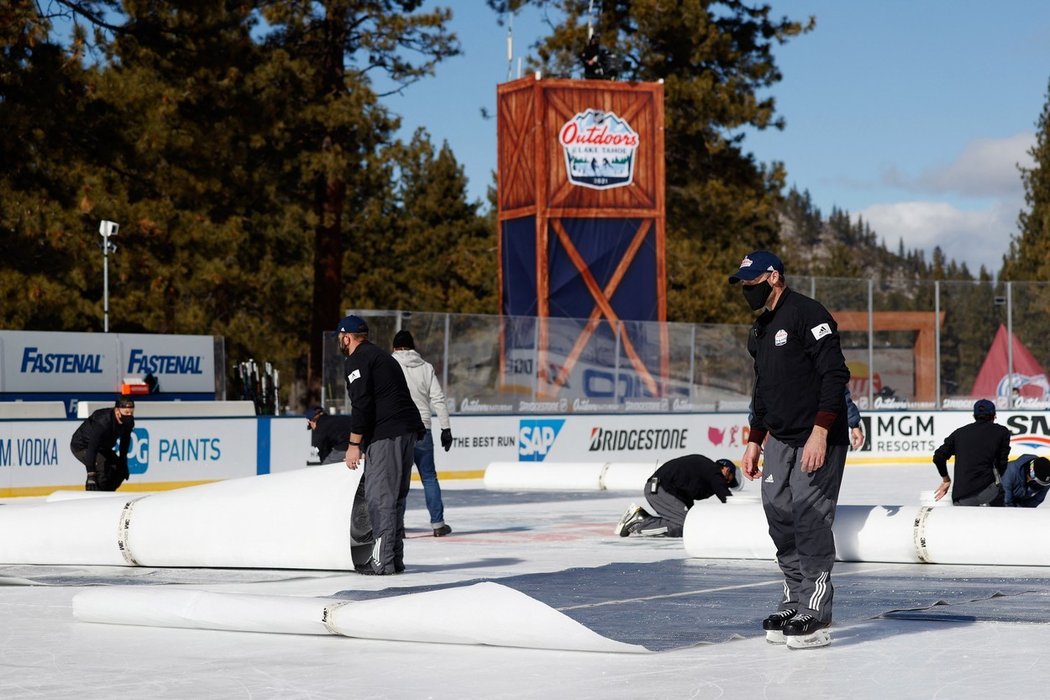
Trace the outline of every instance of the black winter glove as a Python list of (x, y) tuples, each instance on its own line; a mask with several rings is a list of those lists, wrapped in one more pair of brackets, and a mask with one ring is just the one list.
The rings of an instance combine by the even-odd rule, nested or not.
[(447, 453), (452, 446), (453, 440), (452, 434), (450, 429), (446, 428), (441, 430), (440, 441), (442, 446)]
[(98, 491), (99, 487), (94, 475), (89, 474), (86, 479), (85, 487), (85, 491)]

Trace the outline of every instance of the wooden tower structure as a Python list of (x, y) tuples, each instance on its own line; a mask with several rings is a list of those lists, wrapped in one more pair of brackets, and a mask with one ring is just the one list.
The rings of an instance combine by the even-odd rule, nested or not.
[[(599, 325), (623, 329), (616, 341), (648, 396), (665, 396), (668, 371), (668, 333), (666, 325), (664, 146), (663, 84), (588, 80), (542, 79), (537, 75), (498, 85), (498, 203), (501, 315), (536, 317), (535, 340), (538, 396), (556, 397)], [(586, 319), (571, 349), (552, 370), (547, 360), (551, 317)], [(636, 342), (628, 321), (660, 321), (657, 341)]]

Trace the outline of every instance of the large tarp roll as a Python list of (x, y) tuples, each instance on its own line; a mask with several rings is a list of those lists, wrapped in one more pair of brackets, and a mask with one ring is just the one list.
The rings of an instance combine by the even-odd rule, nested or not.
[(602, 477), (602, 488), (611, 491), (637, 492), (641, 493), (648, 479), (657, 469), (657, 462), (639, 463), (612, 462), (607, 464)]
[(559, 490), (596, 491), (602, 489), (601, 480), (605, 466), (604, 462), (586, 463), (501, 462), (489, 463), (485, 471), (484, 482), (486, 489), (497, 490)]
[[(987, 565), (1050, 566), (1050, 547), (1041, 546), (1038, 533), (1050, 531), (1050, 510), (964, 507), (838, 505), (834, 526), (837, 560), (845, 561)], [(683, 534), (685, 551), (692, 557), (708, 558), (772, 559), (775, 555), (761, 503), (743, 503), (730, 509), (716, 502), (704, 501), (694, 506), (687, 515)]]
[(0, 508), (0, 563), (19, 564), (126, 565), (119, 547), (119, 525), (125, 505), (131, 499), (123, 498), (89, 498), (49, 503), (43, 502), (21, 505), (6, 505)]
[(137, 564), (145, 566), (287, 568), (348, 570), (353, 568), (350, 550), (350, 516), (362, 470), (349, 470), (341, 463), (270, 475), (217, 482), (158, 494), (136, 502), (130, 514), (127, 541), (128, 556)]
[(646, 652), (644, 647), (615, 641), (600, 635), (549, 606), (518, 591), (496, 583), (488, 582), (471, 585), (362, 601), (217, 593), (194, 590), (152, 587), (107, 587), (80, 592), (73, 597), (73, 615), (83, 622), (256, 632), (307, 634), (331, 634), (368, 639), (459, 644), (477, 644), (544, 649), (608, 652)]
[(922, 561), (940, 564), (1050, 566), (1050, 548), (1043, 536), (1050, 531), (1050, 508), (1042, 507), (1032, 509), (1024, 508), (951, 507), (947, 508), (922, 508), (916, 522), (915, 537), (916, 552)]
[(351, 551), (351, 516), (362, 470), (348, 470), (343, 464), (334, 464), (267, 475), (229, 480), (144, 496), (79, 499), (19, 506), (6, 506), (0, 510), (0, 563), (137, 565), (161, 567), (284, 568), (347, 570), (355, 568)]

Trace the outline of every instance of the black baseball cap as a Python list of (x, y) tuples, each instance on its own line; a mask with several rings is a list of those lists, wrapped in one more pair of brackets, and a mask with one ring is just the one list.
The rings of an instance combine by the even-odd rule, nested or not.
[(340, 333), (366, 333), (369, 329), (367, 323), (362, 319), (355, 315), (348, 315), (341, 320), (338, 325), (336, 330)]
[(324, 413), (324, 409), (320, 406), (312, 406), (303, 414), (308, 422), (307, 428), (310, 429), (309, 422), (310, 422), (317, 418), (318, 415)]
[(738, 468), (730, 459), (720, 459), (715, 462), (719, 467), (728, 467), (730, 470), (730, 480), (727, 485), (732, 489), (737, 489), (740, 485)]
[(992, 401), (985, 399), (980, 399), (974, 403), (973, 410), (973, 416), (976, 418), (991, 417), (996, 415), (996, 409), (995, 405)]

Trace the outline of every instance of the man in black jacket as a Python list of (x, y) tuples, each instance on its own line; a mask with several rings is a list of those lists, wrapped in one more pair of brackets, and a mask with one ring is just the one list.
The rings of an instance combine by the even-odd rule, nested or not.
[[(127, 459), (134, 422), (134, 401), (130, 397), (118, 396), (114, 407), (95, 410), (77, 429), (71, 439), (70, 448), (76, 459), (85, 465), (87, 472), (85, 491), (115, 491), (129, 476)], [(113, 449), (119, 438), (119, 456)]]
[(952, 483), (947, 471), (947, 459), (955, 455), (955, 483), (952, 489), (952, 500), (954, 505), (969, 506), (1003, 506), (1003, 495), (999, 484), (1007, 465), (1010, 449), (1010, 434), (1008, 428), (995, 423), (996, 407), (990, 400), (982, 399), (975, 402), (973, 409), (974, 422), (952, 432), (934, 453), (933, 460), (942, 479), (935, 493), (935, 500), (940, 500), (947, 492)]
[[(753, 417), (741, 468), (747, 479), (762, 478), (762, 501), (770, 533), (785, 580), (784, 594), (777, 611), (762, 621), (768, 641), (799, 649), (830, 644), (833, 592), (830, 576), (836, 553), (832, 528), (849, 441), (845, 393), (850, 374), (843, 356), (835, 320), (821, 304), (788, 288), (781, 259), (762, 249), (746, 256), (728, 282), (741, 283), (743, 295), (752, 310), (764, 309), (749, 331), (748, 350), (754, 361)], [(763, 467), (758, 465), (764, 451)]]
[(682, 537), (686, 515), (695, 502), (714, 496), (724, 503), (727, 497), (732, 496), (730, 489), (739, 487), (736, 467), (730, 460), (720, 459), (715, 462), (702, 455), (692, 454), (673, 459), (660, 466), (647, 481), (644, 494), (654, 516), (635, 504), (631, 504), (615, 529), (615, 534), (624, 537), (634, 534), (646, 536)]
[(326, 413), (321, 406), (313, 406), (307, 410), (305, 416), (308, 423), (308, 429), (312, 431), (311, 444), (318, 450), (318, 454), (321, 464), (328, 464), (344, 462), (352, 427), (352, 418), (348, 415), (333, 415)]
[(409, 391), (401, 366), (391, 355), (368, 340), (368, 326), (361, 318), (352, 315), (344, 318), (337, 327), (339, 347), (346, 356), (344, 363), (347, 390), (351, 403), (351, 429), (345, 459), (348, 468), (355, 469), (363, 463), (365, 468), (364, 491), (375, 540), (371, 564), (372, 573), (384, 575), (404, 572), (403, 540), (405, 507), (409, 490), (415, 443), (424, 431), (422, 420)]

